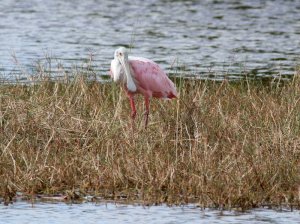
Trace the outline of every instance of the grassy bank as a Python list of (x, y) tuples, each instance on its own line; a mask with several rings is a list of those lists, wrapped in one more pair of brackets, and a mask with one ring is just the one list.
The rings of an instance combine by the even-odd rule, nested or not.
[(177, 80), (176, 84), (180, 95), (179, 99), (171, 101), (152, 100), (149, 127), (145, 131), (143, 125), (143, 105), (142, 98), (137, 97), (138, 113), (135, 132), (131, 129), (129, 101), (117, 85), (87, 82), (83, 77), (79, 77), (67, 84), (49, 81), (36, 85), (0, 85), (0, 196), (6, 201), (11, 200), (16, 192), (23, 192), (27, 195), (65, 193), (79, 189), (82, 194), (90, 194), (112, 199), (124, 198), (143, 201), (147, 203), (167, 203), (171, 204), (195, 202), (204, 207), (237, 207), (248, 208), (265, 205), (285, 205), (299, 207), (300, 203), (300, 79), (296, 78), (282, 85), (275, 83), (262, 84), (254, 81), (242, 81), (238, 83), (188, 80)]

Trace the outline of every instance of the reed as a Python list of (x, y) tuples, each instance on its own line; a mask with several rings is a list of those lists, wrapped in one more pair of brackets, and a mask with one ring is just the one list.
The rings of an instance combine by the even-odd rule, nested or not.
[(143, 129), (143, 98), (137, 98), (138, 112), (135, 131), (131, 127), (129, 102), (119, 87), (113, 84), (90, 81), (80, 74), (68, 82), (46, 81), (33, 85), (0, 85), (0, 195), (5, 202), (12, 201), (18, 191), (27, 195), (63, 193), (79, 191), (83, 194), (97, 195), (104, 199), (125, 199), (131, 201), (139, 200), (145, 203), (158, 203), (176, 204), (197, 203), (202, 207), (233, 208), (249, 208), (267, 205), (274, 206), (286, 205), (300, 208), (300, 192), (300, 80), (299, 71), (292, 80), (283, 83), (275, 81), (266, 83), (247, 79), (237, 82), (222, 82), (175, 79), (180, 98), (172, 101), (152, 100), (148, 130)]

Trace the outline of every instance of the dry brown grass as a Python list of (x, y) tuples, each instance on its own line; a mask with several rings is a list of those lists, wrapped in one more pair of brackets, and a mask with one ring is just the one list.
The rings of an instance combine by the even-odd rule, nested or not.
[(143, 125), (143, 110), (142, 99), (138, 100), (138, 113), (135, 133), (131, 128), (130, 115), (128, 101), (118, 86), (87, 81), (80, 76), (68, 84), (48, 81), (37, 85), (0, 85), (0, 196), (7, 201), (11, 200), (18, 191), (32, 196), (38, 193), (49, 194), (78, 190), (85, 193), (114, 199), (125, 197), (129, 200), (140, 200), (146, 203), (167, 203), (171, 204), (196, 202), (203, 207), (238, 207), (247, 208), (265, 205), (286, 205), (299, 207), (300, 167), (300, 81), (298, 77), (280, 86), (275, 84), (263, 85), (254, 81), (234, 83), (191, 80), (177, 80), (177, 86), (180, 93), (179, 99), (171, 101), (152, 100), (149, 128), (145, 131)]

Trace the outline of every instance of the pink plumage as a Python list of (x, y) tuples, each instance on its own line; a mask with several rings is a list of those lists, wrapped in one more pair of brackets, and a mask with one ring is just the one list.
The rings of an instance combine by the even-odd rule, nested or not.
[(129, 57), (129, 63), (131, 67), (132, 71), (133, 78), (137, 87), (137, 93), (140, 93), (147, 97), (163, 98), (167, 98), (171, 99), (176, 97), (177, 95), (175, 87), (173, 83), (167, 76), (165, 72), (154, 62), (148, 59), (140, 58)]
[(114, 60), (112, 60), (111, 65), (110, 73), (115, 82), (120, 83), (124, 88), (127, 93), (129, 98), (132, 111), (132, 114), (131, 114), (133, 121), (136, 115), (136, 110), (134, 100), (134, 95), (138, 93), (143, 95), (145, 100), (145, 105), (146, 109), (145, 116), (145, 127), (147, 127), (149, 111), (149, 102), (151, 97), (160, 98), (171, 99), (177, 97), (176, 89), (174, 84), (168, 77), (164, 71), (156, 63), (151, 60), (145, 58), (137, 57), (128, 57), (128, 53), (125, 48), (121, 47), (115, 51)]

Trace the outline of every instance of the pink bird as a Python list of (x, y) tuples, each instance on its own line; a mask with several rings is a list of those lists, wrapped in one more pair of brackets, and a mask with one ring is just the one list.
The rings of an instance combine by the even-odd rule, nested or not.
[(116, 50), (114, 54), (114, 58), (111, 62), (110, 74), (114, 81), (122, 86), (126, 92), (129, 98), (132, 112), (131, 115), (132, 119), (134, 120), (136, 116), (136, 109), (134, 99), (134, 94), (142, 94), (144, 97), (146, 110), (145, 115), (145, 129), (148, 123), (149, 107), (150, 97), (170, 99), (177, 97), (176, 89), (174, 84), (168, 77), (164, 71), (156, 63), (151, 60), (145, 58), (139, 57), (128, 56), (128, 52), (125, 47), (121, 47)]

